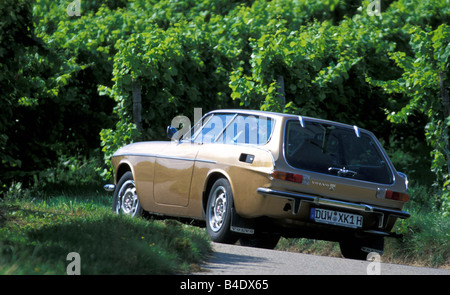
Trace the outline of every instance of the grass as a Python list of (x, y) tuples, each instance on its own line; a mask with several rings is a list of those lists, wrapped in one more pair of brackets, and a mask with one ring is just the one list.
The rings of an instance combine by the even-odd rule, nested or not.
[(393, 263), (406, 263), (419, 266), (438, 267), (450, 269), (450, 216), (439, 215), (436, 212), (422, 211), (416, 208), (410, 208), (411, 218), (407, 220), (400, 221), (396, 226), (397, 231), (403, 234), (403, 238), (398, 240), (389, 239), (388, 247), (389, 261)]
[(22, 197), (16, 195), (0, 199), (0, 274), (66, 274), (66, 269), (71, 261), (66, 258), (70, 252), (80, 253), (81, 263), (80, 262), (81, 274), (168, 274), (187, 273), (207, 256), (211, 250), (209, 240), (204, 230), (182, 224), (172, 220), (156, 220), (114, 215), (110, 209), (111, 197), (103, 193), (87, 194), (83, 193), (67, 194), (61, 193), (55, 196), (34, 198), (30, 196)]

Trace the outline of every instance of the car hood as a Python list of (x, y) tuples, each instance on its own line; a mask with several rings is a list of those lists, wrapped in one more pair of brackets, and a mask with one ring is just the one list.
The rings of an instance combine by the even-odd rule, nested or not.
[(130, 144), (123, 147), (119, 149), (114, 153), (113, 157), (121, 156), (126, 155), (155, 155), (164, 154), (164, 152), (169, 146), (173, 144), (172, 142), (168, 141), (151, 141), (146, 142), (139, 142)]

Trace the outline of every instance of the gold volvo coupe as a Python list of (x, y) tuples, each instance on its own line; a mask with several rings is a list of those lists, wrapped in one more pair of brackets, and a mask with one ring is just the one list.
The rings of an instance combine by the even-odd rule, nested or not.
[(255, 247), (274, 248), (281, 236), (320, 239), (339, 242), (343, 257), (364, 260), (369, 252), (383, 253), (384, 237), (397, 237), (391, 231), (397, 219), (409, 218), (409, 213), (402, 210), (408, 200), (406, 175), (397, 171), (377, 139), (371, 132), (354, 126), (302, 116), (257, 111), (237, 110), (218, 110), (207, 113), (187, 132), (183, 134), (173, 126), (168, 127), (169, 141), (133, 143), (120, 149), (111, 157), (115, 173), (115, 184), (106, 185), (105, 190), (114, 191), (113, 210), (119, 214), (140, 215), (144, 212), (165, 216), (203, 220), (212, 242), (233, 243), (240, 239), (241, 244)]

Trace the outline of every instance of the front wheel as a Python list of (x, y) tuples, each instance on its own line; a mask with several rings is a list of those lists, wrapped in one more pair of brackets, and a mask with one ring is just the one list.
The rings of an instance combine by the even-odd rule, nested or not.
[(220, 243), (233, 243), (237, 241), (236, 235), (230, 230), (231, 218), (231, 209), (233, 205), (233, 197), (231, 187), (227, 179), (219, 178), (213, 185), (210, 191), (207, 205), (206, 216), (206, 221), (207, 231), (212, 241)]
[(112, 209), (117, 214), (123, 214), (128, 215), (133, 217), (142, 215), (143, 211), (139, 201), (132, 173), (127, 171), (120, 179), (114, 193)]

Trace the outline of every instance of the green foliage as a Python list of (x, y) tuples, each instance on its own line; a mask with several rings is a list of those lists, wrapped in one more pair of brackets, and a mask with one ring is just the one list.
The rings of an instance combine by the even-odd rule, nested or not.
[(83, 38), (87, 35), (81, 31), (91, 32), (88, 23), (80, 24), (66, 14), (67, 3), (42, 0), (34, 3), (27, 1), (3, 1), (0, 5), (1, 22), (0, 29), (1, 39), (0, 86), (2, 90), (0, 94), (0, 106), (2, 110), (0, 125), (0, 156), (2, 164), (0, 179), (7, 184), (12, 181), (32, 182), (35, 175), (53, 165), (60, 155), (64, 153), (68, 155), (81, 154), (88, 157), (98, 149), (98, 132), (106, 126), (113, 126), (111, 112), (114, 103), (100, 97), (97, 92), (97, 83), (109, 80), (107, 60), (102, 65), (102, 54), (92, 50)]
[[(403, 72), (397, 80), (379, 81), (367, 78), (371, 84), (382, 88), (387, 93), (390, 100), (395, 104), (395, 94), (400, 94), (408, 100), (400, 110), (388, 112), (387, 119), (394, 123), (407, 123), (409, 118), (418, 113), (428, 116), (428, 122), (424, 128), (427, 142), (432, 149), (431, 154), (431, 169), (436, 175), (436, 183), (443, 191), (442, 193), (444, 212), (448, 212), (450, 207), (448, 207), (450, 194), (447, 187), (450, 182), (449, 177), (449, 132), (448, 128), (450, 121), (449, 113), (445, 109), (442, 99), (439, 80), (443, 78), (448, 83), (450, 75), (448, 71), (450, 70), (450, 27), (445, 23), (433, 30), (429, 27), (422, 28), (406, 25), (404, 29), (410, 34), (410, 50), (414, 53), (410, 56), (401, 51), (390, 53), (390, 57)], [(439, 76), (440, 71), (443, 77)]]
[(104, 129), (100, 132), (100, 136), (101, 140), (102, 150), (104, 154), (104, 160), (108, 167), (104, 168), (100, 173), (105, 180), (113, 179), (114, 176), (111, 164), (111, 157), (117, 150), (125, 145), (133, 142), (135, 138), (138, 138), (139, 134), (135, 124), (131, 123), (127, 123), (122, 121), (118, 121), (115, 130), (109, 129)]
[(2, 171), (5, 175), (1, 179), (8, 175), (7, 170), (21, 168), (23, 161), (16, 156), (19, 149), (18, 145), (11, 147), (9, 143), (14, 139), (10, 131), (22, 118), (18, 113), (21, 109), (19, 102), (24, 105), (34, 105), (34, 99), (27, 97), (34, 89), (35, 84), (39, 88), (39, 81), (35, 80), (34, 83), (28, 83), (33, 74), (21, 75), (24, 69), (29, 69), (33, 67), (27, 67), (28, 62), (33, 63), (34, 57), (29, 62), (26, 57), (34, 56), (38, 56), (37, 49), (37, 43), (32, 37), (33, 25), (31, 21), (31, 5), (26, 1), (8, 1), (0, 3), (0, 79), (0, 107), (2, 111), (0, 118), (0, 159), (2, 167)]

